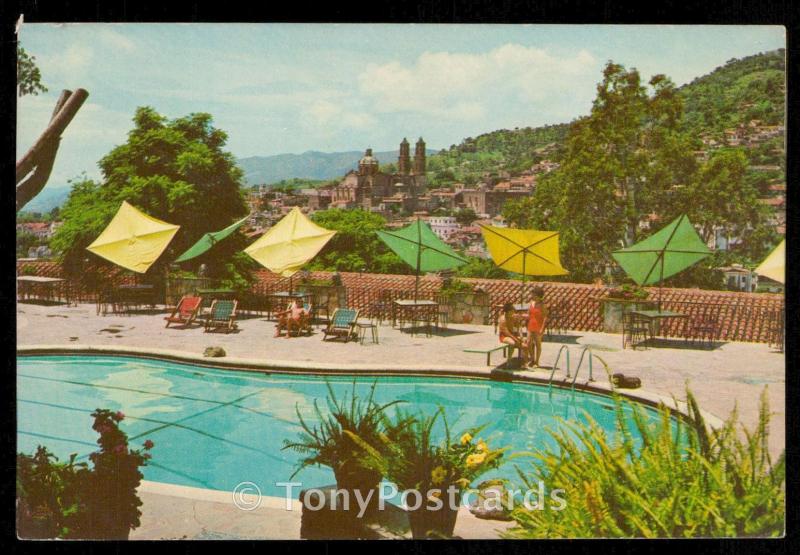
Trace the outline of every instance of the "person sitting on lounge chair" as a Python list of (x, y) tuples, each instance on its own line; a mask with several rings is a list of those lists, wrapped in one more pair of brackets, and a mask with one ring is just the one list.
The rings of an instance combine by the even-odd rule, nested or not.
[(499, 338), (501, 342), (510, 345), (519, 349), (523, 360), (523, 365), (527, 364), (529, 352), (527, 342), (524, 341), (519, 331), (519, 326), (517, 317), (513, 303), (506, 303), (503, 308), (503, 312), (498, 321)]
[(278, 320), (276, 327), (275, 337), (279, 337), (282, 330), (286, 329), (286, 338), (291, 337), (292, 330), (301, 331), (309, 328), (310, 310), (307, 311), (296, 299), (288, 304), (286, 310), (276, 314)]

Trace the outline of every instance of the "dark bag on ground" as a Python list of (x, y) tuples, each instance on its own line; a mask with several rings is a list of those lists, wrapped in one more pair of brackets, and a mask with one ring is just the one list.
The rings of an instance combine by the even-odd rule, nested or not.
[(620, 373), (616, 373), (612, 375), (612, 381), (614, 385), (619, 388), (637, 388), (641, 387), (641, 382), (640, 378), (631, 376), (626, 376)]

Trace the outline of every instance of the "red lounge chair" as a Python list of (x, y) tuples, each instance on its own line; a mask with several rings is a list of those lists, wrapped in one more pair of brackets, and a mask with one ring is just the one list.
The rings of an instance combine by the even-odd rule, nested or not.
[(192, 296), (183, 296), (173, 310), (171, 315), (165, 318), (167, 328), (172, 323), (188, 326), (196, 318), (202, 303), (202, 297)]

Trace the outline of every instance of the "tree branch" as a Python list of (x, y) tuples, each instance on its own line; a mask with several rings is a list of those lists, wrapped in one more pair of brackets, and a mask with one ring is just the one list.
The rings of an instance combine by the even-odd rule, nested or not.
[[(40, 192), (46, 183), (53, 166), (61, 136), (88, 96), (88, 92), (83, 89), (78, 89), (74, 92), (63, 90), (57, 102), (50, 123), (30, 149), (16, 164), (16, 175), (17, 211)], [(33, 175), (25, 179), (33, 171)]]

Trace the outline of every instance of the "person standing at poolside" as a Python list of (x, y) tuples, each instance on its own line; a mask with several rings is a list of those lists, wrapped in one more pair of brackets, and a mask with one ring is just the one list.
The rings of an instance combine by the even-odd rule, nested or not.
[(529, 362), (529, 366), (535, 368), (539, 367), (539, 360), (541, 355), (542, 345), (542, 338), (546, 324), (547, 316), (547, 308), (543, 301), (544, 291), (541, 286), (537, 286), (534, 290), (532, 300), (529, 307), (527, 327), (528, 331)]
[(506, 303), (503, 308), (503, 313), (498, 320), (498, 326), (500, 341), (514, 347), (518, 347), (523, 358), (523, 365), (527, 364), (528, 356), (528, 345), (522, 338), (519, 332), (516, 314), (513, 303)]

